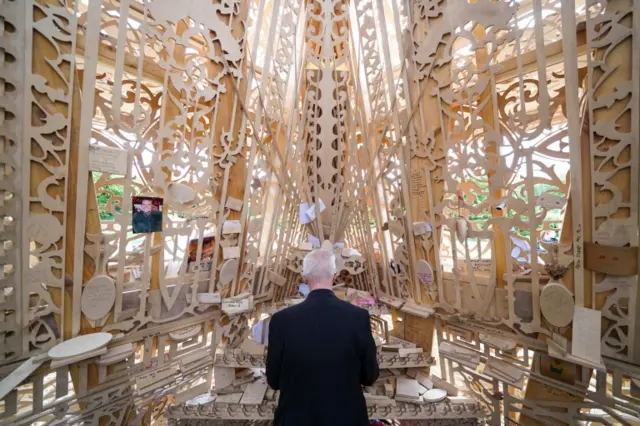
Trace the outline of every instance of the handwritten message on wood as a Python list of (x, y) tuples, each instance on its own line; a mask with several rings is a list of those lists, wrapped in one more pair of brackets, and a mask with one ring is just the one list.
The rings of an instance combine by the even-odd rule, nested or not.
[(127, 160), (127, 151), (121, 149), (101, 146), (97, 145), (89, 145), (89, 170), (94, 171), (125, 176), (127, 172), (128, 165)]

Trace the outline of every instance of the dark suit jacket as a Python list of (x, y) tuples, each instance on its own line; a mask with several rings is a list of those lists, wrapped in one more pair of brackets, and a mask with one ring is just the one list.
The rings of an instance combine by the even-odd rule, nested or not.
[(153, 211), (148, 214), (142, 212), (138, 212), (133, 215), (132, 225), (133, 227), (133, 233), (147, 233), (158, 232), (162, 231), (162, 212), (158, 211)]
[(331, 290), (315, 290), (308, 295), (305, 301), (275, 314), (270, 321), (267, 357), (267, 379), (270, 387), (281, 392), (275, 416), (275, 426), (368, 426), (368, 418), (362, 386), (370, 386), (377, 380), (379, 372), (377, 361), (375, 343), (372, 336), (368, 312), (338, 299)]

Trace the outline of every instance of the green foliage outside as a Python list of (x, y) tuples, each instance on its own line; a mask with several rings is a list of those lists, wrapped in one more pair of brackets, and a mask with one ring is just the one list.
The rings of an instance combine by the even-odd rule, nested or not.
[[(106, 210), (108, 202), (111, 197), (110, 192), (117, 196), (122, 196), (124, 193), (124, 186), (120, 184), (112, 184), (110, 185), (106, 185), (101, 189), (106, 192), (102, 192), (97, 194), (96, 198), (99, 211), (99, 216), (101, 221), (113, 221), (114, 217), (112, 213)], [(98, 181), (101, 176), (101, 173), (94, 172), (93, 177), (94, 183)], [(117, 204), (115, 206), (116, 211), (121, 212), (121, 205)]]
[[(554, 195), (565, 196), (562, 193), (554, 191), (555, 186), (546, 184), (534, 184), (534, 192), (536, 197), (543, 193), (548, 192)], [(469, 221), (483, 222), (491, 218), (490, 212), (485, 212), (481, 214), (472, 214), (468, 216)], [(555, 209), (547, 212), (545, 220), (550, 221), (557, 221), (562, 220), (561, 210)], [(477, 194), (477, 198), (473, 205), (474, 207), (484, 202), (489, 197)], [(514, 229), (521, 237), (530, 237), (530, 231), (528, 230)], [(514, 197), (523, 200), (526, 204), (528, 200), (527, 194), (521, 195), (523, 194), (514, 193)], [(517, 212), (510, 210), (507, 215), (507, 217), (511, 218), (515, 216)], [(554, 230), (559, 228), (557, 224), (553, 224), (550, 227)], [(528, 216), (522, 216), (521, 220), (526, 221), (528, 220)], [(480, 223), (478, 228), (483, 229), (483, 223)], [(479, 183), (479, 186), (483, 186), (486, 188), (486, 184)], [(540, 225), (538, 230), (542, 229), (542, 225)]]

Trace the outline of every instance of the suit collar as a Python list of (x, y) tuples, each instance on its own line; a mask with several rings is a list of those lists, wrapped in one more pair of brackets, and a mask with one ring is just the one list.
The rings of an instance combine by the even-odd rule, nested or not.
[(311, 291), (307, 297), (307, 299), (314, 298), (319, 298), (336, 297), (332, 289), (317, 289), (312, 291)]

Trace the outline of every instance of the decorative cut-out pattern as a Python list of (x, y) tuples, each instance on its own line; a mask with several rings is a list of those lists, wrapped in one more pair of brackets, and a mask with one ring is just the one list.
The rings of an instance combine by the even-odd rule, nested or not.
[[(385, 305), (370, 306), (376, 341), (389, 344), (392, 336), (418, 336), (418, 352), (379, 353), (381, 369), (431, 369), (435, 387), (464, 389), (471, 398), (450, 396), (441, 403), (387, 405), (369, 400), (369, 415), (376, 418), (469, 420), (487, 416), (489, 425), (512, 422), (628, 424), (640, 410), (638, 322), (638, 277), (595, 273), (587, 248), (632, 251), (638, 246), (638, 162), (640, 54), (636, 44), (640, 1), (480, 0), (309, 0), (0, 0), (0, 295), (0, 377), (2, 382), (25, 362), (39, 365), (13, 389), (1, 386), (0, 425), (63, 424), (137, 425), (159, 423), (272, 419), (276, 392), (256, 406), (216, 402), (193, 405), (192, 398), (210, 392), (216, 368), (264, 368), (264, 348), (243, 349), (254, 326), (281, 308), (297, 302), (304, 255), (313, 247), (331, 245), (337, 260), (336, 290), (365, 290)], [(571, 338), (581, 331), (567, 308), (555, 316), (549, 294), (560, 294), (566, 303), (602, 311), (602, 366), (589, 364), (572, 355)], [(114, 334), (108, 346), (79, 360), (48, 360), (47, 350), (62, 340), (95, 332)], [(162, 198), (162, 231), (133, 234), (134, 198)], [(96, 158), (96, 145), (124, 161), (106, 168), (107, 158)], [(431, 355), (431, 335), (434, 323), (440, 353)]]
[[(588, 132), (591, 169), (586, 171), (591, 177), (590, 191), (593, 198), (591, 229), (594, 243), (612, 246), (638, 246), (637, 232), (632, 231), (638, 224), (638, 159), (640, 154), (636, 140), (640, 128), (638, 99), (640, 95), (637, 81), (640, 77), (637, 65), (639, 58), (637, 37), (633, 25), (639, 12), (636, 2), (587, 1), (586, 37), (588, 68), (586, 83), (587, 99), (586, 121), (590, 127)], [(625, 360), (640, 361), (636, 340), (638, 276), (623, 277), (601, 276), (593, 273), (592, 307), (602, 311), (606, 324), (602, 339), (602, 350), (605, 355)]]

